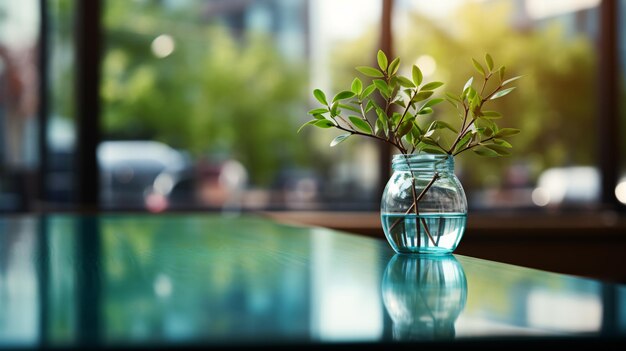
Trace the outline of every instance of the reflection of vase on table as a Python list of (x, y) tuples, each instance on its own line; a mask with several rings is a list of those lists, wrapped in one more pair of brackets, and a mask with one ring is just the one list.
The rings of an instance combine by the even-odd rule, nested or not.
[(453, 255), (435, 256), (425, 256), (403, 255), (397, 254), (389, 262), (383, 277), (382, 290), (384, 305), (393, 322), (393, 337), (397, 340), (430, 340), (453, 339), (455, 335), (454, 324), (464, 307), (467, 299), (467, 283), (462, 266)]

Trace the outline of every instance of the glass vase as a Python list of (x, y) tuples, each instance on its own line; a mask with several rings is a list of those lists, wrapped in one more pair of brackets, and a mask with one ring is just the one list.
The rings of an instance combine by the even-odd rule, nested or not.
[(381, 201), (381, 219), (386, 238), (393, 249), (399, 253), (444, 254), (453, 252), (459, 243), (465, 230), (467, 213), (467, 200), (462, 186), (454, 172), (454, 157), (447, 155), (421, 154), (415, 155), (401, 154), (393, 156), (392, 163), (393, 173), (386, 186)]

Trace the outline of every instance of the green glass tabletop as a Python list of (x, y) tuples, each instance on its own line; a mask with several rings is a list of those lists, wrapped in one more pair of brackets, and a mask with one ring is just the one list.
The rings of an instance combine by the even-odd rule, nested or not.
[(1, 217), (0, 227), (0, 347), (69, 347), (91, 345), (112, 347), (134, 345), (183, 346), (187, 345), (228, 346), (384, 344), (432, 341), (444, 342), (527, 341), (539, 340), (623, 342), (626, 332), (626, 287), (619, 285), (455, 255), (429, 257), (396, 255), (385, 241), (319, 228), (287, 226), (253, 215), (180, 214), (146, 215), (83, 216), (61, 215)]

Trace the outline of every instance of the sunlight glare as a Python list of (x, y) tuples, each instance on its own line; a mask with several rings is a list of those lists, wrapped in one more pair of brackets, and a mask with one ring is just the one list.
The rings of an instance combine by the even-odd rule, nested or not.
[(173, 37), (167, 34), (162, 34), (157, 37), (152, 41), (151, 48), (154, 55), (159, 58), (164, 58), (172, 54), (175, 48), (175, 43)]
[(428, 77), (432, 75), (436, 71), (437, 65), (435, 60), (432, 56), (428, 55), (422, 55), (417, 58), (417, 59), (415, 64), (419, 67), (425, 77)]

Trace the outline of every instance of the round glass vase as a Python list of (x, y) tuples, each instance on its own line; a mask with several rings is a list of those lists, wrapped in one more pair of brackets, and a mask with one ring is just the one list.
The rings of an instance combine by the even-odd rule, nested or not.
[(393, 173), (384, 190), (381, 202), (381, 219), (386, 238), (393, 249), (399, 253), (442, 254), (453, 253), (465, 232), (467, 212), (467, 200), (462, 186), (454, 172), (454, 157), (447, 155), (421, 154), (413, 155), (401, 154), (393, 156), (392, 163)]

